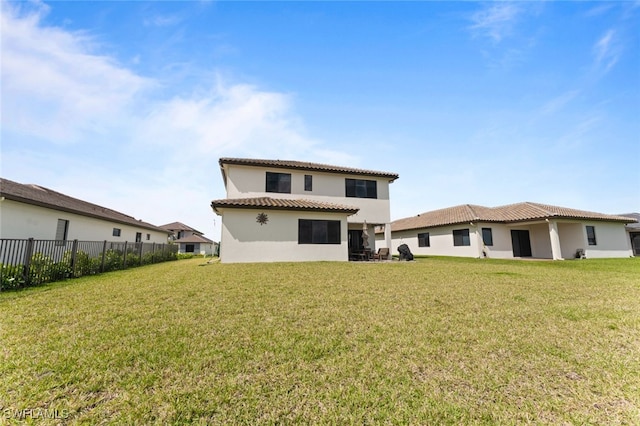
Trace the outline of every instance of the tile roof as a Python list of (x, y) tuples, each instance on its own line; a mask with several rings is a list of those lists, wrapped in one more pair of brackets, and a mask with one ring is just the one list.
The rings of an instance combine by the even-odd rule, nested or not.
[(432, 211), (394, 221), (391, 225), (393, 231), (398, 231), (468, 223), (474, 221), (508, 223), (556, 218), (597, 220), (630, 223), (636, 220), (632, 217), (611, 215), (537, 203), (525, 202), (491, 208), (482, 206), (466, 204)]
[(4, 178), (0, 178), (0, 195), (6, 199), (33, 205), (95, 218), (123, 224), (135, 226), (140, 228), (162, 232), (169, 234), (166, 230), (151, 224), (108, 208), (97, 205), (74, 198), (41, 186), (30, 184), (22, 184)]
[(622, 216), (636, 219), (639, 222), (631, 223), (627, 224), (626, 228), (635, 232), (640, 231), (640, 213), (629, 213), (627, 214), (622, 214)]
[(160, 228), (170, 231), (191, 231), (199, 234), (203, 234), (203, 233), (180, 222), (172, 222), (174, 223), (164, 224), (166, 225), (161, 225)]
[(360, 209), (352, 206), (306, 200), (302, 199), (286, 199), (266, 197), (258, 197), (256, 198), (224, 199), (212, 201), (211, 205), (215, 212), (219, 213), (218, 208), (238, 208), (261, 209), (284, 210), (298, 210), (332, 212), (354, 214)]
[(337, 166), (317, 163), (306, 162), (287, 160), (273, 160), (259, 159), (237, 158), (220, 158), (219, 163), (221, 167), (226, 164), (279, 168), (305, 170), (310, 171), (333, 172), (348, 174), (381, 177), (387, 178), (393, 181), (398, 179), (399, 175), (395, 173), (354, 168)]
[(175, 240), (172, 241), (175, 243), (213, 243), (213, 241), (201, 235), (193, 234), (193, 235)]

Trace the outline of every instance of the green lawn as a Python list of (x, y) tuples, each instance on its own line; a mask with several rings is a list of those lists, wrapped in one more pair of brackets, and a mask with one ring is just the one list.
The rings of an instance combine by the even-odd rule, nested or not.
[(258, 424), (289, 423), (318, 424), (640, 424), (640, 259), (548, 262), (429, 258), (414, 262), (203, 265), (202, 258), (164, 263), (0, 295), (0, 421), (41, 423), (200, 424)]

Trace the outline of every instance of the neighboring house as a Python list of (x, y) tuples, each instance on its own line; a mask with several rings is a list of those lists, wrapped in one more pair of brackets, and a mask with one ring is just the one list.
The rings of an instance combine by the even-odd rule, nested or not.
[(172, 223), (160, 226), (171, 233), (169, 240), (179, 244), (179, 249), (178, 253), (191, 253), (209, 256), (217, 253), (217, 248), (218, 244), (205, 237), (203, 233), (180, 222), (174, 222)]
[[(220, 254), (222, 262), (308, 261), (317, 260), (347, 261), (352, 253), (366, 248), (375, 251), (374, 226), (390, 224), (389, 184), (398, 178), (398, 174), (297, 161), (221, 158), (219, 162), (227, 194), (227, 199), (215, 200), (210, 204), (214, 211), (222, 217), (222, 228)], [(390, 245), (391, 237), (390, 230), (386, 235)]]
[(640, 256), (640, 222), (640, 213), (630, 213), (628, 214), (623, 214), (622, 216), (636, 219), (638, 222), (626, 224), (626, 228), (632, 248), (634, 256)]
[[(597, 213), (535, 203), (525, 202), (493, 208), (473, 205), (462, 205), (428, 212), (394, 221), (391, 225), (393, 251), (402, 243), (408, 245), (413, 254), (428, 255), (460, 256), (464, 257), (515, 258), (567, 259), (582, 255), (587, 258), (620, 257), (632, 256), (631, 244), (625, 230), (625, 224), (635, 222), (634, 218)], [(383, 240), (379, 231), (377, 238)]]
[(117, 241), (126, 242), (167, 243), (168, 231), (119, 212), (74, 198), (38, 185), (22, 184), (6, 179), (0, 178), (0, 239), (26, 239), (31, 238), (45, 240)]

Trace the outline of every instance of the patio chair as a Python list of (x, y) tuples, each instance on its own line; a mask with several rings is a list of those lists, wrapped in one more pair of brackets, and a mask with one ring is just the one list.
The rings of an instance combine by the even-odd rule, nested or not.
[(378, 252), (373, 254), (373, 259), (374, 261), (379, 260), (387, 260), (389, 255), (389, 249), (387, 248), (379, 248)]

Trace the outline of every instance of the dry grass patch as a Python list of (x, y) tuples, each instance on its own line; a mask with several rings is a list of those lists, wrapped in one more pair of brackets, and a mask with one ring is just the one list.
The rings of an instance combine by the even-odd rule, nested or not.
[(409, 263), (327, 263), (239, 265), (203, 264), (201, 258), (149, 266), (0, 296), (1, 325), (0, 404), (6, 421), (19, 421), (14, 414), (26, 409), (57, 410), (67, 418), (36, 421), (90, 423), (227, 424), (231, 423), (556, 424), (640, 424), (640, 259), (534, 262), (431, 258)]

